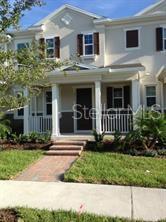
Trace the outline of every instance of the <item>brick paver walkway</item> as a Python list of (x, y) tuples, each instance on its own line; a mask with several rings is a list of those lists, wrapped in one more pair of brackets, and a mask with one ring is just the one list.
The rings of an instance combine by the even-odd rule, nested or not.
[(49, 182), (53, 182), (63, 180), (63, 176), (66, 170), (70, 168), (71, 164), (78, 158), (75, 156), (45, 156), (27, 169), (23, 171), (20, 175), (15, 178), (15, 180), (20, 181), (32, 181)]

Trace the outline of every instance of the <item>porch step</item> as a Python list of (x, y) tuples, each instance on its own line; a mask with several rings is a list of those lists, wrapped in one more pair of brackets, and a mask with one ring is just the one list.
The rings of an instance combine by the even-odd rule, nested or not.
[(66, 150), (50, 150), (45, 153), (47, 155), (64, 156), (80, 156), (82, 151), (80, 149), (80, 151)]
[(62, 140), (60, 140), (55, 141), (51, 142), (54, 144), (52, 145), (74, 145), (78, 146), (76, 145), (81, 146), (85, 146), (86, 145), (86, 141), (81, 140), (77, 141), (79, 140), (69, 140), (71, 141), (65, 140), (60, 141)]
[(49, 151), (45, 152), (46, 155), (50, 155), (65, 156), (80, 156), (86, 144), (86, 141), (84, 140), (56, 140), (58, 141), (54, 141), (52, 146), (50, 147)]
[(74, 145), (70, 145), (66, 144), (67, 145), (52, 145), (50, 148), (50, 150), (82, 150), (83, 148), (83, 146)]

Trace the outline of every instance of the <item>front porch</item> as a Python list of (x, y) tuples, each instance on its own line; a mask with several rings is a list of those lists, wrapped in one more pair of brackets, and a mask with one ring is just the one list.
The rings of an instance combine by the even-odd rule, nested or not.
[[(133, 116), (131, 110), (127, 107), (131, 106), (135, 110), (137, 109), (140, 103), (139, 99), (139, 83), (137, 79), (133, 81), (119, 82), (104, 82), (98, 81), (91, 83), (75, 84), (55, 84), (50, 88), (44, 88), (39, 96), (33, 98), (29, 106), (27, 108), (28, 118), (24, 118), (24, 133), (35, 132), (44, 133), (51, 132), (53, 138), (69, 138), (67, 137), (78, 139), (92, 138), (93, 129), (96, 129), (98, 133), (104, 132), (107, 134), (112, 134), (118, 131), (124, 134), (132, 130), (133, 128)], [(26, 109), (23, 114), (26, 115)]]

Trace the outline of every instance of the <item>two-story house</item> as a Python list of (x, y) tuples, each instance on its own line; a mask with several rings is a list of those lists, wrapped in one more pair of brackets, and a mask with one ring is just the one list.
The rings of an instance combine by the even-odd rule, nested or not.
[[(32, 98), (31, 103), (13, 114), (13, 121), (15, 129), (22, 129), (24, 133), (35, 131), (43, 133), (48, 131), (52, 131), (52, 138), (56, 138), (62, 135), (81, 135), (91, 133), (94, 128), (99, 132), (104, 131), (108, 133), (112, 133), (116, 130), (125, 133), (132, 129), (132, 113), (125, 110), (130, 105), (135, 113), (140, 105), (150, 107), (155, 104), (159, 105), (162, 111), (166, 105), (166, 1), (162, 0), (144, 10), (138, 14), (132, 17), (120, 19), (113, 19), (102, 17), (69, 5), (64, 5), (34, 25), (24, 30), (15, 32), (12, 42), (12, 47), (17, 50), (23, 47), (28, 43), (35, 39), (41, 43), (45, 43), (46, 47), (43, 53), (48, 59), (67, 60), (73, 61), (73, 65), (69, 65), (56, 70), (48, 75), (47, 80), (50, 86), (46, 88), (44, 86), (40, 95)], [(110, 112), (104, 112), (107, 108)], [(25, 96), (28, 92), (25, 89)]]

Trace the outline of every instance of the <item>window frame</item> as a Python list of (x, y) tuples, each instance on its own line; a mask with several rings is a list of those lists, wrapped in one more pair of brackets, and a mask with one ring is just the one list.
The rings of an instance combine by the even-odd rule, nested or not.
[[(113, 87), (113, 94), (112, 92), (113, 96), (113, 108), (118, 109), (123, 109), (124, 107), (124, 87), (120, 86), (116, 86), (118, 87)], [(115, 105), (115, 99), (122, 99), (122, 107), (116, 108)], [(121, 89), (122, 91), (122, 96), (120, 97), (115, 97), (114, 92), (115, 94), (114, 90), (117, 89)]]
[[(148, 106), (148, 104), (147, 99), (150, 98), (155, 98), (155, 101), (157, 101), (157, 94), (156, 89), (156, 85), (146, 85), (145, 88), (145, 95), (146, 99), (145, 97), (146, 101), (146, 107), (150, 108), (151, 106)], [(147, 93), (147, 88), (149, 88), (150, 87), (154, 87), (155, 89), (155, 96), (148, 96)], [(152, 105), (152, 106), (155, 105), (156, 105), (156, 103)]]
[(163, 45), (163, 51), (166, 51), (166, 36), (164, 36), (164, 35), (166, 31), (166, 26), (161, 28), (163, 29), (163, 35), (163, 37), (162, 35)]
[[(128, 28), (124, 29), (124, 33), (125, 43), (125, 50), (128, 51), (137, 50), (141, 48), (141, 28), (139, 27), (131, 27), (133, 28)], [(130, 31), (136, 31), (137, 29), (138, 33), (138, 46), (136, 47), (127, 47), (127, 32)]]
[[(45, 47), (46, 45), (45, 49), (45, 53), (46, 59), (55, 59), (56, 58), (55, 55), (55, 41), (54, 37), (49, 37), (45, 38)], [(54, 53), (54, 56), (52, 57), (48, 57), (47, 54), (47, 50), (50, 50), (48, 49), (53, 49)], [(48, 47), (47, 49), (47, 40), (53, 40), (53, 47)]]
[(50, 90), (46, 90), (45, 93), (45, 114), (47, 117), (51, 117), (53, 115), (51, 114), (47, 114), (47, 105), (51, 105), (52, 107), (52, 100), (51, 102), (47, 102), (47, 93), (51, 93), (52, 95), (52, 91)]
[[(86, 56), (88, 57), (89, 56), (94, 56), (94, 33), (84, 33), (83, 36), (83, 56), (87, 57)], [(87, 36), (90, 35), (92, 36), (92, 43), (85, 44), (85, 36)], [(85, 53), (86, 49), (85, 51), (86, 46), (91, 46), (92, 44), (92, 54), (85, 54)]]
[(27, 48), (31, 45), (28, 44), (31, 44), (27, 41), (25, 42), (18, 42), (16, 43), (16, 47), (17, 51), (24, 49), (24, 47), (20, 49), (18, 49), (18, 45), (20, 44), (25, 45), (25, 48)]

